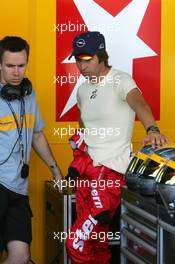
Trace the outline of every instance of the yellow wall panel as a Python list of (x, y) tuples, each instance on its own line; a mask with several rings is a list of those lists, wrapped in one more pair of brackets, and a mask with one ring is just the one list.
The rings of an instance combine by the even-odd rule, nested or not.
[[(169, 138), (171, 140), (175, 141), (175, 123), (174, 119), (175, 113), (174, 101), (175, 97), (175, 87), (174, 89), (175, 81), (174, 73), (175, 65), (175, 37), (174, 39), (175, 33), (175, 0), (162, 0), (161, 27), (161, 79), (160, 96), (161, 100), (160, 105), (160, 121), (157, 122), (163, 134), (166, 134)], [(135, 126), (133, 138), (133, 142), (137, 142), (138, 147), (141, 140), (145, 133), (142, 126), (138, 120)], [(156, 100), (155, 103), (156, 105)]]
[(29, 2), (31, 1), (25, 0), (14, 0), (16, 1), (10, 0), (1, 1), (0, 5), (1, 9), (1, 14), (0, 18), (1, 24), (0, 36), (2, 37), (5, 35), (19, 35), (27, 39), (28, 39), (29, 35), (28, 26), (29, 28), (29, 11), (28, 13), (29, 7)]
[(174, 103), (175, 95), (175, 77), (174, 73), (175, 67), (175, 37), (174, 39), (175, 33), (175, 1), (172, 0), (168, 1), (164, 0), (162, 3), (162, 19), (161, 42), (161, 48), (162, 52), (161, 61), (161, 110), (162, 122), (162, 126), (166, 133), (175, 141), (175, 119), (174, 121), (175, 111)]

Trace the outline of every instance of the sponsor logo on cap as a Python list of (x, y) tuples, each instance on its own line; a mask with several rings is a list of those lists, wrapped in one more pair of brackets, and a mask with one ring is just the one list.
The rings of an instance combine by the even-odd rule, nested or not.
[(86, 43), (84, 39), (79, 39), (79, 41), (78, 39), (76, 43), (77, 47), (83, 47), (87, 44)]
[(99, 49), (104, 49), (104, 43), (102, 43), (99, 45)]

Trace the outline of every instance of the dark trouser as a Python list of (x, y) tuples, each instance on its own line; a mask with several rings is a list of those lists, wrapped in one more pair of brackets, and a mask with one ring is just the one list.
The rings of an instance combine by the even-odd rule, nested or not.
[(31, 222), (32, 213), (30, 208), (28, 196), (23, 195), (15, 193), (9, 190), (2, 185), (0, 183), (0, 251), (2, 251), (6, 246), (9, 241), (16, 240), (25, 242), (29, 244), (30, 244), (32, 239)]

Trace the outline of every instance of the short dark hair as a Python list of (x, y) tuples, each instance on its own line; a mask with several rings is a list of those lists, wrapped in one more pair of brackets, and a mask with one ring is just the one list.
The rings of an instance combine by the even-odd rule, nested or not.
[(29, 45), (26, 40), (25, 40), (20, 37), (14, 36), (7, 36), (0, 40), (0, 63), (2, 63), (2, 61), (3, 55), (5, 51), (15, 52), (19, 52), (20, 51), (25, 50), (27, 54), (27, 59), (29, 55)]
[(107, 68), (111, 68), (111, 67), (108, 62), (109, 56), (107, 52), (108, 51), (101, 51), (96, 54), (98, 58), (99, 62), (99, 63), (104, 62), (104, 64)]

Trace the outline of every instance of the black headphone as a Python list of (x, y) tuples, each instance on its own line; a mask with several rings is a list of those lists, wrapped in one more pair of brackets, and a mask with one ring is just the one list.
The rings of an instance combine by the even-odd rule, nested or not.
[(25, 96), (30, 95), (32, 91), (32, 85), (31, 81), (27, 78), (24, 78), (20, 84), (18, 85), (7, 84), (2, 87), (0, 94), (0, 96), (8, 101), (11, 101), (17, 99), (19, 100)]

